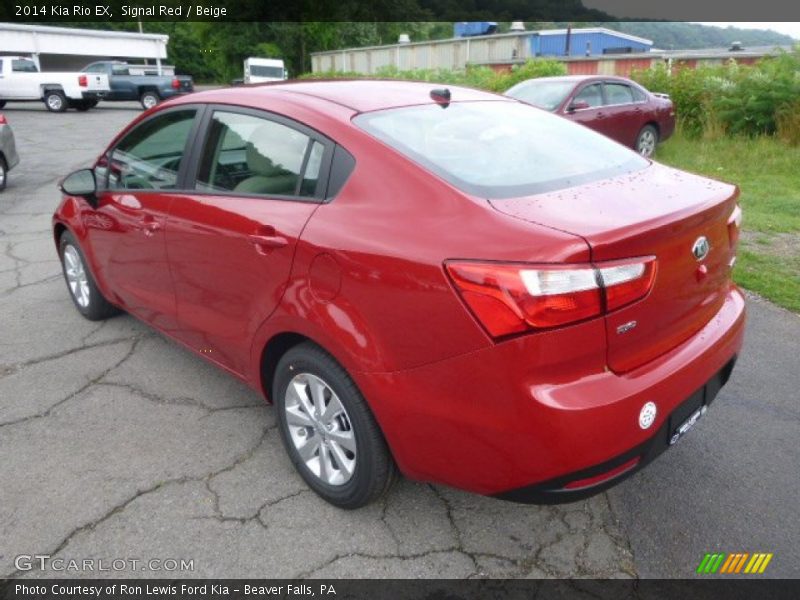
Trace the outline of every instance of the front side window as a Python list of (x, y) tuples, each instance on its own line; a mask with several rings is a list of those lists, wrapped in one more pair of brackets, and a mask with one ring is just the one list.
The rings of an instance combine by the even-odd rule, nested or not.
[(613, 105), (628, 104), (633, 102), (633, 96), (630, 86), (624, 84), (612, 83), (607, 83), (605, 87), (607, 103), (607, 105)]
[(12, 72), (24, 72), (37, 73), (38, 69), (35, 64), (32, 60), (24, 59), (12, 59)]
[(593, 84), (585, 87), (575, 96), (574, 101), (577, 102), (584, 102), (588, 103), (589, 107), (594, 108), (599, 107), (603, 105), (602, 89), (601, 84)]
[(505, 101), (477, 101), (451, 104), (445, 109), (433, 104), (383, 110), (359, 115), (353, 120), (359, 127), (463, 191), (484, 198), (499, 199), (557, 190), (639, 170), (648, 166), (649, 162), (637, 154), (588, 128), (560, 117), (521, 103)]
[(250, 115), (216, 110), (209, 126), (209, 131), (198, 173), (196, 188), (202, 191), (220, 193), (229, 192), (274, 196), (314, 196), (323, 146), (303, 133), (285, 125), (263, 118)]
[(173, 189), (177, 188), (178, 176), (184, 155), (186, 143), (190, 134), (196, 111), (192, 109), (174, 111), (152, 118), (132, 131), (116, 146), (111, 155), (108, 179), (108, 189), (154, 190)]

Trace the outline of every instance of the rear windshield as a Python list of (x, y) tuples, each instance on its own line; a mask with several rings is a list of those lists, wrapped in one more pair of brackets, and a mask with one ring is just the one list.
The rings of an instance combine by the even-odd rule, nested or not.
[(507, 91), (506, 90), (505, 95), (520, 100), (549, 111), (553, 111), (560, 105), (575, 86), (575, 82), (537, 80), (521, 82)]
[(583, 126), (527, 105), (510, 101), (453, 102), (446, 108), (433, 104), (392, 109), (362, 114), (353, 119), (355, 123), (369, 133), (465, 192), (490, 199), (500, 199), (552, 191), (632, 172), (646, 167), (650, 163), (634, 152)]

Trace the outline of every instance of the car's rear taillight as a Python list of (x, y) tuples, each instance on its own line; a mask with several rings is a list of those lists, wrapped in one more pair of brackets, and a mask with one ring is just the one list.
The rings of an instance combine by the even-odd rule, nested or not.
[(79, 86), (82, 87), (87, 87), (88, 85), (88, 77), (85, 75), (79, 75), (78, 80)]
[(740, 234), (742, 221), (742, 211), (739, 205), (736, 205), (728, 220), (727, 226), (728, 224), (729, 241), (731, 248), (735, 248), (738, 242)]
[(649, 257), (632, 261), (622, 261), (611, 263), (600, 263), (597, 267), (605, 297), (605, 306), (607, 311), (612, 311), (627, 305), (643, 297), (649, 292), (655, 277), (656, 262), (654, 257)]
[(491, 336), (500, 337), (533, 329), (553, 328), (595, 317), (629, 304), (645, 296), (651, 288), (655, 274), (655, 257), (646, 257), (598, 264), (562, 265), (506, 264), (468, 261), (446, 261), (446, 269), (465, 303)]
[(7, 124), (7, 121), (4, 115), (0, 114), (0, 125), (4, 125)]
[(172, 82), (171, 83), (171, 87), (174, 89), (180, 89), (181, 85), (179, 80), (177, 78), (173, 78)]

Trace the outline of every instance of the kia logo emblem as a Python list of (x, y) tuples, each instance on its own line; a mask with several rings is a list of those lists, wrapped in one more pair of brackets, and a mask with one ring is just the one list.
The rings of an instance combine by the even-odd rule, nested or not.
[(701, 261), (706, 258), (709, 252), (710, 248), (709, 242), (705, 236), (700, 236), (694, 243), (692, 249), (692, 253), (696, 260)]

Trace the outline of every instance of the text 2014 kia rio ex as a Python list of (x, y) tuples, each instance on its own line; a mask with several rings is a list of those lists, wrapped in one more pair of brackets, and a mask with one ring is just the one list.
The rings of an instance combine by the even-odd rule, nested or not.
[(339, 81), (294, 83), (203, 92), (173, 100), (143, 114), (118, 136), (90, 170), (77, 171), (61, 183), (65, 196), (54, 217), (54, 237), (77, 311), (95, 321), (123, 309), (250, 384), (274, 402), (284, 444), (301, 477), (323, 498), (346, 509), (365, 505), (386, 491), (398, 470), (406, 476), (517, 501), (558, 502), (588, 497), (630, 475), (680, 438), (705, 411), (729, 376), (743, 341), (744, 299), (731, 280), (741, 216), (735, 187), (658, 165), (590, 130), (511, 99), (468, 89), (404, 82)]

